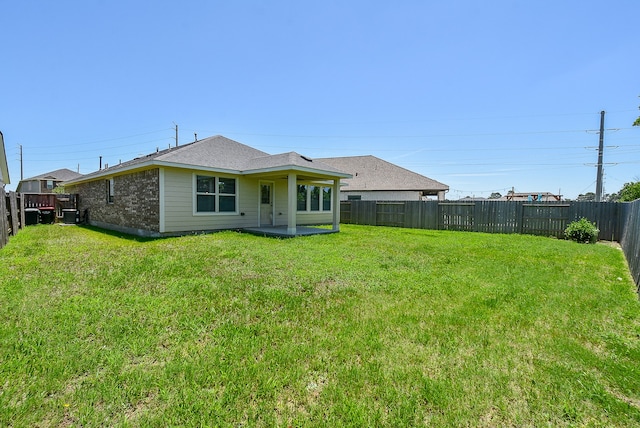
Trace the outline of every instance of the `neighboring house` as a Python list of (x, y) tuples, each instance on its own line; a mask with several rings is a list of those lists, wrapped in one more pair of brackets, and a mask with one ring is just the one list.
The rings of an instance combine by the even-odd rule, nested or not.
[(519, 192), (509, 191), (506, 195), (497, 200), (516, 201), (541, 202), (556, 202), (562, 200), (562, 195), (559, 195), (548, 192)]
[(10, 180), (6, 155), (3, 136), (2, 132), (0, 132), (0, 188), (7, 184), (10, 184)]
[(322, 162), (302, 156), (294, 152), (272, 155), (221, 136), (215, 136), (181, 146), (167, 149), (82, 176), (65, 183), (66, 191), (79, 194), (79, 209), (83, 217), (87, 212), (89, 224), (143, 236), (167, 236), (226, 229), (284, 226), (287, 235), (297, 235), (297, 225), (333, 224), (333, 231), (338, 231), (340, 211), (339, 196), (340, 180), (351, 176)]
[(16, 191), (18, 193), (36, 193), (40, 194), (47, 193), (52, 193), (55, 188), (67, 181), (80, 177), (82, 175), (69, 169), (61, 169), (49, 172), (33, 177), (21, 180), (18, 185)]
[(490, 199), (482, 197), (468, 196), (467, 196), (466, 197), (458, 199), (458, 200), (454, 202), (472, 202), (479, 201), (492, 200)]
[(385, 201), (422, 200), (429, 196), (436, 196), (438, 200), (444, 200), (444, 195), (449, 190), (449, 186), (376, 157), (370, 155), (364, 156), (323, 158), (317, 159), (335, 168), (349, 173), (353, 177), (344, 180), (340, 193), (340, 200), (376, 200)]

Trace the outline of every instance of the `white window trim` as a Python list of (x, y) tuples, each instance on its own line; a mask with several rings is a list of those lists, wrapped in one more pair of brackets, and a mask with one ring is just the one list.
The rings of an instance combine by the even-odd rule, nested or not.
[[(237, 176), (230, 176), (217, 174), (197, 173), (192, 173), (192, 210), (194, 216), (211, 216), (238, 215), (239, 197), (240, 192), (239, 189), (239, 180)], [(235, 180), (235, 194), (221, 194), (224, 196), (235, 196), (235, 207), (234, 211), (217, 212), (219, 211), (211, 212), (201, 212), (197, 211), (197, 198), (198, 194), (197, 189), (197, 176), (210, 177), (215, 178), (216, 190), (219, 177), (220, 178), (229, 178)], [(220, 193), (214, 193), (216, 201), (216, 209), (219, 209), (219, 199)]]
[[(296, 207), (297, 213), (301, 215), (316, 214), (333, 213), (333, 197), (330, 197), (330, 210), (324, 210), (323, 199), (324, 193), (322, 189), (327, 188), (331, 189), (331, 193), (335, 191), (334, 186), (321, 185), (308, 183), (300, 183), (295, 187), (297, 192), (297, 186), (302, 185), (306, 186), (307, 193), (306, 204), (306, 210), (297, 210), (297, 205)], [(320, 193), (319, 210), (315, 211), (311, 211), (311, 191), (310, 186), (318, 187), (321, 189)]]

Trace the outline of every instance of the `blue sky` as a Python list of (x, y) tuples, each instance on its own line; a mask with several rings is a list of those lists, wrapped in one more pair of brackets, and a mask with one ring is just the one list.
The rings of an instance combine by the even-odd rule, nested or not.
[(86, 173), (97, 170), (100, 162), (113, 164), (175, 144), (174, 123), (179, 125), (179, 143), (220, 134), (273, 154), (293, 150), (311, 157), (374, 155), (450, 185), (449, 198), (505, 193), (512, 187), (521, 192), (560, 192), (570, 199), (595, 189), (600, 111), (605, 110), (605, 193), (619, 190), (625, 182), (640, 180), (640, 129), (630, 126), (640, 113), (640, 59), (637, 54), (640, 1), (574, 1), (302, 1), (46, 1), (5, 1), (0, 12), (0, 128), (4, 136), (13, 190), (20, 179), (19, 144), (23, 146), (24, 178), (64, 167)]

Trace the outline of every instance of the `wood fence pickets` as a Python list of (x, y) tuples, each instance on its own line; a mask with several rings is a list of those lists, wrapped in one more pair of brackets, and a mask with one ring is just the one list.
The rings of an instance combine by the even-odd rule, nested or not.
[(528, 202), (494, 201), (452, 202), (424, 201), (379, 202), (370, 201), (341, 201), (341, 210), (346, 215), (340, 215), (343, 223), (396, 226), (429, 229), (472, 231), (492, 233), (519, 233), (563, 237), (564, 231), (569, 223), (582, 217), (596, 223), (600, 231), (599, 239), (616, 240), (620, 233), (620, 222), (619, 203), (561, 202), (534, 203)]
[(622, 228), (620, 236), (620, 243), (626, 257), (633, 278), (637, 286), (637, 290), (640, 294), (640, 199), (630, 203), (622, 204), (621, 210)]
[(351, 204), (345, 201), (341, 201), (340, 204), (340, 222), (347, 224), (351, 224)]
[(376, 224), (382, 226), (405, 227), (405, 203), (401, 202), (377, 202), (375, 210), (376, 220)]
[(20, 217), (18, 209), (18, 200), (17, 193), (13, 192), (9, 192), (9, 202), (11, 225), (10, 223), (11, 229), (11, 235), (15, 236), (17, 234), (20, 227)]
[(439, 204), (429, 203), (431, 204), (426, 204), (423, 202), (421, 202), (422, 208), (421, 223), (418, 228), (429, 229), (434, 230), (438, 229), (438, 218)]
[(0, 186), (0, 248), (4, 247), (8, 243), (9, 229), (9, 225), (7, 203), (8, 196), (6, 194), (4, 190), (4, 186)]
[(405, 214), (405, 223), (404, 227), (411, 228), (421, 228), (423, 215), (422, 213), (424, 204), (420, 201), (406, 201), (409, 208)]

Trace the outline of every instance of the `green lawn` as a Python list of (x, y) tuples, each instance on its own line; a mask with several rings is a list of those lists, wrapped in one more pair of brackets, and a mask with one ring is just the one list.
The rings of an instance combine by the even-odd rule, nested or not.
[(138, 240), (88, 228), (56, 226), (28, 226), (0, 250), (0, 426), (383, 426), (640, 426), (640, 305), (621, 250), (609, 245), (584, 245), (542, 237), (417, 230), (345, 225), (339, 234), (280, 240), (230, 232), (156, 240)]

